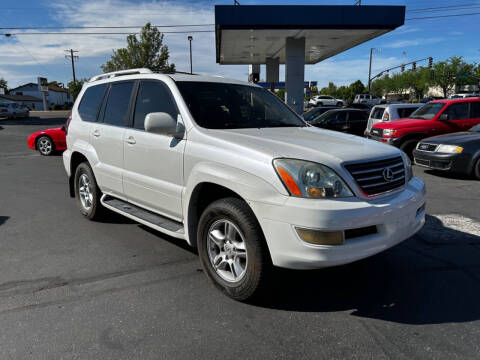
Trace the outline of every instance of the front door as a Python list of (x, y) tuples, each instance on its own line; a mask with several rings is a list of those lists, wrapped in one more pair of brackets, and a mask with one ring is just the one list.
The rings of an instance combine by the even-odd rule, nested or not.
[(469, 102), (461, 102), (459, 103), (454, 103), (449, 106), (445, 109), (443, 113), (448, 115), (448, 119), (444, 122), (447, 127), (448, 133), (453, 132), (465, 131), (470, 128), (469, 111)]
[(153, 80), (146, 80), (140, 82), (133, 115), (133, 127), (125, 131), (124, 138), (124, 172), (123, 181), (125, 194), (130, 201), (178, 220), (182, 220), (182, 210), (181, 197), (183, 186), (183, 155), (186, 141), (182, 139), (176, 139), (170, 136), (145, 132), (144, 127), (144, 121), (147, 114), (155, 112), (164, 112), (169, 114), (176, 120), (179, 113), (174, 99), (167, 85), (161, 81)]
[(100, 113), (99, 122), (91, 124), (90, 141), (96, 152), (98, 159), (94, 170), (100, 184), (102, 191), (122, 196), (123, 194), (122, 174), (124, 161), (123, 152), (123, 137), (129, 118), (129, 111), (132, 91), (135, 83), (131, 81), (126, 81), (111, 84), (107, 99)]

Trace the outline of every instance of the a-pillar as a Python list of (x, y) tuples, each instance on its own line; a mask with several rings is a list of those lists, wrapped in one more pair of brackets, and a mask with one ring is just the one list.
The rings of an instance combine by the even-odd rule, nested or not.
[(304, 78), (305, 56), (305, 38), (296, 39), (290, 37), (286, 39), (286, 44), (285, 79), (286, 85), (285, 98), (285, 102), (295, 110), (298, 114), (302, 114), (303, 110), (304, 90)]

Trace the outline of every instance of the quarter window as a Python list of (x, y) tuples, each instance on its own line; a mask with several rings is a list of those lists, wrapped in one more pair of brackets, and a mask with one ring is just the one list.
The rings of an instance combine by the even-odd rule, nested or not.
[(140, 85), (136, 102), (133, 128), (144, 130), (144, 121), (147, 114), (157, 112), (164, 112), (169, 114), (176, 120), (178, 112), (175, 102), (167, 86), (159, 81), (142, 81)]
[(103, 99), (104, 94), (107, 84), (99, 84), (101, 85), (92, 86), (87, 89), (83, 95), (79, 106), (78, 111), (82, 120), (88, 122), (96, 122), (99, 107)]
[(126, 126), (128, 118), (128, 110), (132, 91), (133, 87), (133, 82), (123, 82), (119, 83), (113, 83), (109, 92), (107, 104), (105, 109), (104, 122), (107, 124), (118, 126)]
[(480, 102), (471, 102), (471, 114), (470, 118), (480, 118)]
[(468, 105), (467, 101), (462, 103), (458, 103), (450, 105), (445, 111), (446, 112), (443, 113), (448, 114), (448, 119), (451, 120), (455, 120), (468, 119)]

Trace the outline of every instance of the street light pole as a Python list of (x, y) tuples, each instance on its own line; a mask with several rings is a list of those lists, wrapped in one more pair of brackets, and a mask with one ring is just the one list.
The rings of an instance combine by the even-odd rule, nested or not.
[(370, 51), (369, 69), (368, 82), (368, 92), (370, 95), (371, 87), (371, 75), (372, 61), (372, 57), (374, 48), (371, 48)]
[(192, 42), (193, 38), (192, 36), (188, 36), (189, 43), (190, 49), (190, 73), (193, 74), (192, 57)]

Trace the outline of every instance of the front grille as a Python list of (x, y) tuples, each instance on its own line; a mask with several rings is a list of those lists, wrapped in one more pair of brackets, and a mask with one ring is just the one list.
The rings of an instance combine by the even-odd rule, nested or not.
[(350, 164), (345, 165), (345, 167), (350, 173), (361, 189), (366, 195), (376, 195), (397, 189), (401, 187), (405, 184), (405, 169), (402, 157), (399, 157), (369, 162)]
[(381, 137), (383, 136), (383, 130), (381, 129), (376, 128), (372, 128), (370, 132), (372, 134), (370, 135)]
[(431, 152), (433, 152), (437, 149), (438, 145), (425, 143), (419, 143), (418, 147), (416, 148), (419, 150)]

